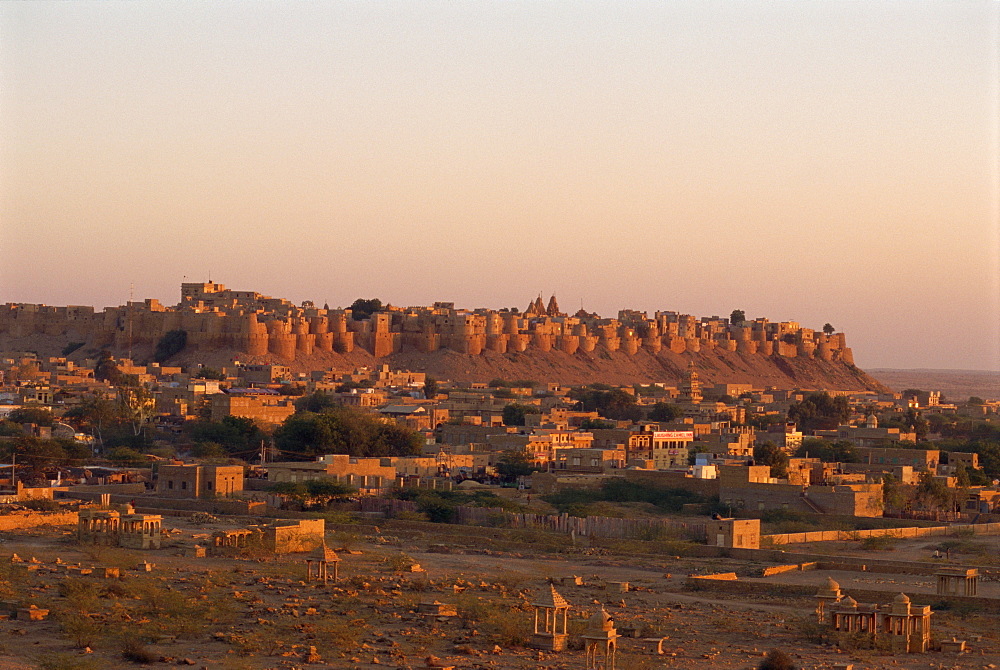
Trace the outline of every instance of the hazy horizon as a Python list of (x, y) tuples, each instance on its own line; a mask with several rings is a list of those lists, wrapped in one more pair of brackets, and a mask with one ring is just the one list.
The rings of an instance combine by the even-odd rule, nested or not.
[(182, 281), (207, 281), (293, 300), (343, 306), (362, 296), (405, 306), (452, 300), (460, 307), (523, 308), (537, 295), (556, 295), (567, 313), (581, 308), (611, 316), (625, 308), (726, 316), (733, 310), (820, 329), (827, 321), (845, 333), (861, 368), (1000, 370), (1000, 2), (774, 2), (737, 3), (329, 2), (304, 3), (62, 2), (0, 3), (0, 301), (108, 306), (149, 297), (174, 305)]

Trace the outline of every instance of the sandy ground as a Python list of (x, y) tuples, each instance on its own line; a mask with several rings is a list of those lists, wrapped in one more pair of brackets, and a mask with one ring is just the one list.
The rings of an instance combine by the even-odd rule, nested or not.
[(949, 402), (965, 402), (971, 395), (986, 399), (1000, 399), (1000, 372), (959, 370), (883, 369), (867, 369), (868, 373), (890, 388), (899, 391), (910, 388), (941, 391)]
[[(440, 658), (439, 664), (471, 669), (584, 668), (584, 651), (541, 652), (518, 645), (529, 635), (533, 604), (552, 578), (580, 575), (585, 586), (556, 585), (570, 604), (571, 633), (581, 633), (585, 620), (603, 604), (619, 626), (636, 628), (641, 635), (663, 638), (664, 655), (651, 654), (638, 639), (621, 639), (618, 669), (661, 668), (731, 670), (756, 668), (767, 649), (781, 648), (803, 668), (821, 670), (852, 661), (856, 670), (882, 668), (1000, 668), (1000, 622), (995, 616), (936, 614), (934, 622), (937, 637), (956, 635), (971, 640), (971, 654), (886, 656), (872, 651), (848, 651), (813, 643), (804, 636), (814, 604), (808, 599), (734, 599), (684, 590), (685, 574), (723, 571), (746, 567), (735, 560), (632, 556), (614, 551), (559, 553), (559, 544), (538, 546), (550, 539), (509, 534), (451, 526), (428, 530), (428, 524), (393, 524), (370, 534), (330, 533), (331, 546), (345, 545), (363, 553), (342, 553), (341, 580), (334, 585), (307, 584), (301, 555), (265, 560), (184, 557), (178, 554), (218, 526), (186, 526), (179, 521), (172, 548), (146, 552), (76, 546), (70, 535), (47, 532), (4, 534), (0, 545), (2, 598), (52, 609), (46, 621), (0, 620), (0, 668), (127, 668), (142, 665), (121, 658), (122, 637), (156, 639), (146, 646), (156, 659), (148, 667), (171, 667), (183, 664), (212, 669), (319, 668), (422, 668), (428, 655)], [(55, 559), (84, 566), (120, 565), (123, 569), (120, 580), (66, 575)], [(89, 654), (66, 626), (80, 607), (88, 610), (82, 621), (97, 621), (99, 631), (88, 637)], [(434, 600), (457, 605), (460, 616), (439, 618), (416, 614), (417, 603)], [(5, 562), (12, 552), (44, 561), (42, 568), (30, 572)], [(813, 572), (782, 575), (781, 579), (818, 581), (826, 575)], [(143, 558), (156, 564), (149, 574), (133, 569)], [(635, 587), (626, 594), (604, 583), (624, 581)], [(857, 576), (834, 574), (846, 591)], [(87, 602), (88, 583), (100, 591), (100, 597)], [(926, 578), (905, 578), (914, 592)], [(416, 562), (427, 572), (405, 571)]]

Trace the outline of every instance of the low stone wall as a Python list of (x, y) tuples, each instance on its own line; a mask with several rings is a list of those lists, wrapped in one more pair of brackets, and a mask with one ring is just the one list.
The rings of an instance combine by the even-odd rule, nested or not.
[[(266, 503), (262, 501), (254, 501), (239, 499), (186, 499), (149, 496), (133, 496), (118, 494), (110, 495), (112, 504), (123, 504), (135, 502), (136, 510), (145, 513), (160, 514), (169, 514), (173, 511), (194, 513), (203, 512), (214, 514), (241, 515), (264, 515), (266, 511)], [(93, 492), (71, 491), (66, 493), (64, 497), (94, 502), (100, 500), (101, 493)]]
[(1000, 523), (986, 523), (984, 524), (957, 524), (949, 526), (917, 527), (893, 528), (845, 531), (841, 530), (768, 535), (761, 536), (762, 544), (768, 543), (775, 545), (795, 544), (826, 541), (856, 541), (876, 537), (910, 538), (949, 535), (964, 529), (970, 529), (975, 534), (1000, 534)]
[(78, 512), (39, 513), (0, 515), (0, 531), (18, 530), (43, 526), (66, 525), (76, 525), (78, 520)]
[[(689, 590), (702, 591), (739, 596), (771, 597), (777, 600), (789, 598), (800, 598), (814, 601), (818, 585), (777, 584), (753, 581), (712, 579), (705, 576), (692, 576), (685, 579), (685, 585)], [(940, 596), (929, 594), (917, 594), (912, 596), (918, 605), (930, 605), (935, 609), (969, 608), (993, 614), (1000, 614), (1000, 599), (957, 596)], [(889, 590), (879, 590), (850, 588), (846, 593), (860, 603), (886, 604), (891, 602), (896, 592)], [(803, 614), (811, 614), (810, 610), (803, 610)]]
[(762, 577), (766, 577), (787, 572), (813, 570), (817, 569), (817, 562), (806, 562), (806, 563), (783, 565), (769, 567), (762, 570)]
[[(133, 483), (112, 484), (94, 485), (70, 486), (66, 488), (66, 492), (81, 493), (90, 493), (99, 494), (104, 493), (126, 495), (136, 495), (145, 494), (147, 489), (144, 483), (139, 482)], [(66, 493), (62, 492), (59, 497), (66, 497)]]
[[(654, 540), (675, 537), (702, 540), (706, 537), (706, 524), (702, 522), (682, 522), (670, 519), (652, 518), (623, 518), (598, 516), (576, 517), (565, 514), (552, 515), (512, 512), (499, 508), (457, 506), (455, 516), (455, 523), (469, 525), (533, 529), (571, 534), (581, 537)], [(390, 514), (419, 511), (415, 502), (392, 499), (364, 498), (360, 502), (360, 512), (365, 513), (380, 512)]]
[(738, 577), (736, 573), (732, 572), (727, 573), (723, 573), (700, 575), (690, 575), (687, 580), (704, 580), (727, 581), (738, 581)]

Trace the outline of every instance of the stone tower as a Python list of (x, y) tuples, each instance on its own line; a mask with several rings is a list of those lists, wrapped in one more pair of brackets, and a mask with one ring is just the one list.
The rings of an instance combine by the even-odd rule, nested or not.
[(680, 386), (680, 391), (679, 400), (683, 403), (697, 404), (701, 402), (703, 398), (701, 388), (701, 383), (693, 361), (689, 365), (687, 373)]

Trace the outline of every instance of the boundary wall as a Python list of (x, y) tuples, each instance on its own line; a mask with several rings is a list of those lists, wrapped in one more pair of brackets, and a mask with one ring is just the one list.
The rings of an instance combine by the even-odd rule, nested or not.
[[(814, 601), (818, 585), (782, 584), (740, 580), (734, 581), (723, 576), (702, 575), (685, 578), (685, 588), (695, 591), (709, 591), (719, 594), (780, 598), (802, 598)], [(960, 605), (986, 611), (992, 614), (1000, 614), (1000, 599), (959, 596), (944, 596), (920, 593), (912, 596), (918, 603), (931, 605), (935, 609), (950, 609)], [(889, 590), (876, 590), (851, 588), (845, 590), (845, 594), (850, 596), (859, 602), (884, 604), (890, 602), (896, 592)]]
[[(213, 514), (242, 515), (264, 515), (267, 508), (267, 502), (236, 499), (198, 499), (164, 498), (118, 494), (110, 494), (111, 503), (120, 504), (135, 502), (136, 509), (148, 513), (160, 513), (169, 515), (173, 512), (180, 512), (180, 516), (201, 512)], [(101, 494), (94, 492), (71, 491), (63, 494), (62, 498), (74, 499), (91, 502), (99, 502)]]
[[(457, 506), (454, 523), (469, 525), (533, 529), (572, 534), (582, 537), (598, 537), (622, 539), (661, 539), (681, 536), (697, 540), (704, 540), (706, 536), (706, 524), (697, 522), (690, 523), (658, 518), (622, 518), (597, 516), (583, 517), (574, 517), (567, 514), (549, 515), (511, 512), (500, 508)], [(370, 513), (375, 512), (394, 514), (400, 512), (418, 512), (418, 506), (415, 502), (390, 499), (362, 498), (359, 511)]]
[(25, 529), (43, 526), (66, 525), (76, 525), (78, 521), (78, 512), (43, 513), (37, 512), (28, 514), (20, 514), (0, 515), (0, 531)]
[(969, 529), (975, 534), (1000, 534), (1000, 523), (987, 523), (983, 524), (957, 524), (946, 526), (892, 528), (848, 531), (840, 530), (768, 535), (761, 535), (761, 544), (769, 542), (774, 545), (794, 544), (827, 541), (855, 541), (875, 537), (892, 537), (900, 539), (933, 536), (951, 535), (958, 531)]

